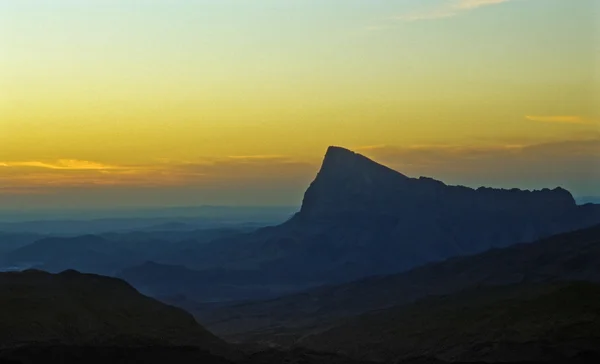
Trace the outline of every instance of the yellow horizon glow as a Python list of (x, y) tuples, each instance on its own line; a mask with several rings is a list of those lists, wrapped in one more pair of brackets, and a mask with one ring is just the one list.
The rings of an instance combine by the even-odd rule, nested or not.
[[(273, 0), (242, 2), (231, 0), (192, 2), (179, 0), (151, 2), (141, 7), (117, 0), (51, 1), (0, 2), (0, 195), (52, 193), (67, 188), (108, 189), (122, 187), (178, 188), (188, 186), (242, 190), (247, 186), (282, 184), (297, 192), (276, 197), (277, 201), (296, 201), (302, 188), (314, 175), (327, 145), (338, 145), (361, 151), (410, 173), (449, 179), (457, 183), (527, 186), (565, 184), (579, 194), (600, 193), (595, 187), (598, 151), (594, 141), (600, 138), (598, 99), (600, 93), (598, 5), (594, 0), (470, 0), (442, 1), (370, 2), (333, 0), (316, 5), (297, 0), (284, 3)], [(565, 163), (561, 176), (551, 171), (547, 158)], [(501, 165), (506, 177), (495, 173), (485, 163)], [(538, 172), (539, 181), (527, 170)]]

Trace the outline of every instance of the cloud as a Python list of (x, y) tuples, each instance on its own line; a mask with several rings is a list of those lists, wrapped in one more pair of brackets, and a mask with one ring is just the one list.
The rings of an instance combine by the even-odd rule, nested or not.
[(449, 18), (457, 15), (457, 12), (450, 9), (436, 9), (431, 11), (418, 12), (406, 14), (395, 17), (395, 19), (410, 22), (414, 21), (427, 20), (431, 20)]
[(387, 147), (385, 144), (379, 144), (375, 145), (371, 145), (361, 146), (353, 148), (355, 151), (359, 152), (373, 150), (379, 149)]
[(465, 12), (487, 6), (496, 5), (513, 1), (515, 0), (444, 0), (438, 5), (431, 8), (425, 9), (418, 11), (400, 15), (395, 17), (396, 20), (406, 21), (410, 22), (414, 21), (429, 20), (441, 19), (453, 17)]
[(475, 9), (480, 7), (499, 4), (511, 1), (512, 0), (462, 0), (457, 3), (454, 6), (458, 9), (468, 10)]
[[(262, 191), (261, 198), (269, 196), (266, 190), (292, 191), (299, 196), (314, 177), (321, 162), (320, 158), (302, 160), (282, 155), (236, 155), (219, 158), (199, 158), (195, 160), (173, 160), (163, 159), (140, 165), (110, 164), (97, 161), (76, 162), (65, 160), (33, 162), (0, 161), (0, 196), (18, 196), (60, 192), (67, 196), (69, 189), (79, 188), (83, 191), (113, 191), (125, 189), (154, 191), (159, 195), (166, 191), (188, 191), (209, 196), (212, 190), (217, 196), (236, 196), (241, 197), (253, 195), (253, 191)], [(462, 184), (475, 187), (483, 185), (502, 187), (536, 188), (562, 186), (582, 194), (593, 195), (600, 184), (600, 134), (588, 134), (579, 139), (560, 140), (544, 143), (489, 143), (478, 145), (434, 144), (418, 144), (401, 146), (385, 145), (365, 145), (353, 149), (410, 176), (428, 176), (440, 179), (450, 184)]]
[(464, 184), (474, 187), (483, 186), (535, 188), (562, 186), (577, 192), (589, 194), (597, 190), (600, 179), (600, 135), (594, 135), (586, 139), (570, 140), (561, 140), (543, 143), (525, 144), (513, 143), (475, 146), (461, 145), (430, 145), (388, 146), (366, 150), (365, 154), (403, 173), (413, 177), (426, 176), (437, 178), (451, 184)]
[(14, 162), (1, 162), (0, 167), (25, 167), (49, 169), (60, 170), (104, 170), (119, 169), (119, 167), (95, 162), (81, 160), (67, 159), (60, 159), (60, 160), (53, 162), (32, 161)]
[(185, 186), (212, 187), (237, 186), (243, 189), (245, 184), (264, 185), (271, 185), (278, 182), (303, 181), (317, 165), (292, 159), (282, 155), (242, 155), (222, 158), (208, 158), (189, 161), (161, 160), (151, 164), (139, 165), (117, 165), (98, 162), (64, 159), (53, 161), (0, 161), (0, 194), (8, 194), (18, 189), (24, 191), (28, 188), (48, 190), (55, 188), (129, 186), (136, 187), (168, 187)]
[(593, 119), (580, 116), (570, 115), (548, 116), (528, 115), (524, 117), (528, 120), (537, 122), (548, 123), (578, 124), (585, 124), (589, 125), (598, 123), (599, 122)]
[(240, 155), (236, 156), (229, 156), (230, 159), (239, 160), (279, 160), (287, 158), (287, 156), (281, 155)]

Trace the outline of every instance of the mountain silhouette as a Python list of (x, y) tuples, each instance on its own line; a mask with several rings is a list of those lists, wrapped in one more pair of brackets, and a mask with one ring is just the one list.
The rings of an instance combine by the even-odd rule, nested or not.
[(558, 233), (589, 226), (600, 221), (600, 209), (595, 205), (578, 206), (570, 193), (561, 188), (530, 191), (483, 188), (475, 189), (459, 186), (450, 186), (430, 178), (410, 178), (348, 150), (330, 146), (318, 175), (307, 191), (300, 212), (284, 226), (290, 231), (305, 230), (312, 231), (325, 253), (330, 252), (333, 258), (331, 263), (341, 269), (355, 270), (353, 277), (405, 270), (428, 262), (442, 260), (450, 257), (477, 253), (493, 248), (502, 247), (519, 242), (531, 241)]
[(127, 283), (118, 279), (69, 271), (56, 274), (33, 270), (21, 272), (0, 273), (0, 350), (32, 345), (65, 345), (74, 346), (81, 345), (104, 346), (191, 346), (220, 354), (227, 354), (229, 346), (199, 325), (190, 314), (180, 309), (166, 305), (139, 293)]
[(307, 220), (321, 220), (329, 218), (351, 217), (377, 214), (381, 215), (410, 218), (408, 214), (424, 212), (432, 219), (464, 208), (466, 212), (477, 210), (490, 214), (504, 214), (533, 215), (542, 217), (558, 216), (576, 208), (576, 202), (569, 192), (561, 188), (552, 190), (546, 189), (539, 191), (505, 190), (486, 188), (474, 189), (458, 186), (447, 186), (442, 182), (429, 178), (422, 177), (418, 179), (411, 178), (373, 161), (361, 155), (340, 147), (329, 147), (321, 168), (316, 178), (307, 191), (298, 217)]
[[(289, 293), (291, 286), (298, 290), (317, 285), (347, 282), (373, 275), (398, 273), (424, 264), (458, 256), (469, 255), (522, 242), (529, 242), (559, 233), (587, 227), (600, 222), (600, 206), (591, 204), (579, 206), (567, 190), (560, 188), (532, 191), (450, 186), (430, 178), (411, 178), (344, 148), (330, 146), (316, 178), (306, 191), (300, 211), (284, 224), (217, 240), (188, 251), (177, 261), (154, 260), (158, 263), (183, 266), (211, 275), (224, 269), (248, 272), (237, 279), (227, 277), (225, 284), (242, 289), (249, 300)], [(197, 292), (170, 292), (213, 300), (227, 300), (229, 297), (215, 296), (200, 286)], [(154, 291), (166, 291), (158, 287), (144, 287)], [(239, 299), (239, 295), (233, 295), (228, 299)], [(255, 293), (248, 286), (258, 287)], [(249, 277), (257, 277), (250, 283)]]
[[(84, 272), (122, 276), (139, 289), (171, 296), (184, 295), (198, 301), (224, 301), (269, 298), (326, 284), (337, 284), (375, 275), (391, 274), (405, 271), (421, 265), (458, 256), (469, 255), (591, 226), (600, 222), (600, 206), (591, 204), (578, 206), (569, 192), (561, 188), (532, 191), (450, 186), (431, 178), (411, 178), (344, 148), (329, 147), (320, 170), (306, 192), (300, 210), (287, 221), (277, 226), (229, 234), (205, 232), (187, 243), (165, 243), (159, 233), (157, 241), (137, 243), (137, 237), (125, 238), (87, 236), (45, 239), (4, 254), (4, 266), (28, 266), (56, 272), (71, 268)], [(145, 276), (156, 276), (165, 271), (166, 265), (171, 279), (146, 280)], [(142, 265), (148, 261), (156, 262), (155, 266)], [(194, 285), (194, 281), (211, 283)], [(177, 281), (191, 284), (171, 284)]]

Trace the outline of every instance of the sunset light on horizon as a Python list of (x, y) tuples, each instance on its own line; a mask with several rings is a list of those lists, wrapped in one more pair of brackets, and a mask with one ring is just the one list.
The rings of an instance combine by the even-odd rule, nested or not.
[(577, 196), (600, 196), (600, 2), (593, 0), (255, 0), (85, 0), (0, 0), (0, 207), (8, 209), (62, 207), (213, 205), (298, 205), (330, 145), (343, 146), (412, 177), (429, 176), (450, 184), (532, 189), (564, 187)]

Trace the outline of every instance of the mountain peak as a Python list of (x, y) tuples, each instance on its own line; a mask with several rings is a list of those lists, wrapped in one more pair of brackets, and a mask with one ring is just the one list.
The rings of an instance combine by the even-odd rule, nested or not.
[(429, 211), (436, 211), (443, 206), (452, 206), (457, 209), (479, 208), (483, 210), (510, 211), (525, 210), (534, 215), (563, 211), (575, 207), (575, 201), (569, 192), (561, 188), (552, 190), (546, 189), (540, 191), (508, 190), (485, 188), (474, 189), (455, 186), (448, 186), (441, 182), (428, 178), (413, 179), (350, 150), (337, 146), (329, 146), (321, 168), (316, 178), (306, 192), (300, 213), (300, 217), (311, 219), (331, 218), (335, 216), (352, 216), (377, 213), (381, 215), (402, 216)]
[(345, 171), (347, 175), (350, 173), (354, 175), (369, 173), (392, 173), (396, 175), (402, 176), (400, 173), (378, 163), (360, 154), (339, 146), (330, 146), (327, 150), (319, 175), (323, 175), (338, 174)]
[(340, 156), (353, 157), (357, 155), (357, 153), (343, 147), (337, 146), (329, 146), (326, 153), (325, 157), (332, 156)]
[(327, 151), (321, 168), (316, 178), (306, 192), (301, 211), (301, 215), (308, 216), (336, 214), (340, 209), (345, 210), (367, 209), (369, 204), (374, 201), (378, 204), (384, 195), (378, 192), (389, 190), (390, 184), (396, 186), (401, 185), (406, 182), (409, 178), (360, 154), (338, 146), (330, 146)]
[(330, 146), (326, 152), (321, 170), (321, 173), (326, 172), (331, 169), (342, 169), (355, 168), (362, 164), (376, 164), (376, 163), (361, 155), (350, 150), (341, 147), (335, 146)]

